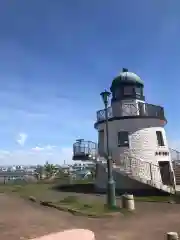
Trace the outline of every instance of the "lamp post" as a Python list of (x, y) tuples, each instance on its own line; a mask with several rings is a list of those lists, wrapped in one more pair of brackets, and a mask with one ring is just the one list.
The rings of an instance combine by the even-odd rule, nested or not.
[(108, 175), (107, 192), (107, 203), (108, 207), (113, 208), (115, 205), (116, 207), (115, 187), (115, 183), (113, 178), (112, 167), (112, 157), (110, 156), (109, 145), (109, 137), (108, 120), (108, 102), (110, 94), (110, 92), (106, 91), (106, 90), (100, 94), (104, 103), (105, 107), (105, 111), (106, 129), (106, 141), (107, 159), (107, 165)]

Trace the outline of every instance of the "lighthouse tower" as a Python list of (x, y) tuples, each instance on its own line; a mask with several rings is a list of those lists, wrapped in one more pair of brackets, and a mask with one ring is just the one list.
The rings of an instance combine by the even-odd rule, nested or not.
[[(166, 125), (167, 121), (165, 117), (163, 107), (147, 103), (146, 104), (144, 93), (144, 83), (139, 76), (123, 68), (122, 72), (112, 81), (112, 84), (110, 89), (112, 94), (111, 105), (108, 109), (109, 144), (109, 149), (114, 165), (114, 176), (116, 183), (116, 188), (140, 188), (146, 185), (167, 191), (174, 183), (174, 176), (168, 144), (164, 127)], [(97, 119), (95, 126), (98, 132), (98, 148), (99, 160), (104, 158), (104, 162), (106, 161), (105, 156), (107, 151), (106, 146), (106, 127), (105, 110), (101, 110), (97, 112)], [(96, 185), (100, 188), (106, 188), (106, 183), (105, 179), (107, 174), (105, 164), (103, 165), (102, 161), (97, 168)]]

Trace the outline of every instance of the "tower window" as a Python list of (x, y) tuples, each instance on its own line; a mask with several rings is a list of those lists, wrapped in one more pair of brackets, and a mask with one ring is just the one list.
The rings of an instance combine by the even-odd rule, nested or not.
[(115, 92), (115, 97), (116, 99), (120, 99), (121, 95), (121, 90), (119, 89), (118, 88)]
[(125, 86), (124, 89), (124, 95), (132, 95), (133, 93), (133, 87), (129, 86)]
[(157, 140), (158, 144), (158, 146), (165, 146), (163, 136), (161, 131), (156, 131)]
[(137, 95), (141, 95), (141, 88), (140, 87), (136, 87), (135, 90), (135, 91)]
[(128, 132), (124, 131), (120, 131), (122, 132), (118, 132), (118, 146), (121, 147), (129, 147), (129, 136)]

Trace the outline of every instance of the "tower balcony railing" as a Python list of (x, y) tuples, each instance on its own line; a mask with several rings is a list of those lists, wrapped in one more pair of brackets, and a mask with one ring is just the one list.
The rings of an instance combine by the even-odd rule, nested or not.
[[(160, 106), (155, 105), (146, 103), (130, 103), (124, 104), (125, 103), (121, 104), (119, 108), (118, 117), (134, 116), (145, 117), (160, 118), (158, 119), (164, 120), (166, 121), (164, 113), (164, 108)], [(104, 121), (105, 119), (105, 109), (104, 109), (97, 111), (97, 122)], [(108, 119), (110, 119), (118, 116), (113, 116), (112, 106), (107, 109), (108, 113)]]
[(76, 140), (76, 141), (73, 145), (73, 160), (86, 161), (95, 161), (97, 157), (97, 143), (90, 141), (84, 141), (84, 139), (78, 139), (80, 140)]

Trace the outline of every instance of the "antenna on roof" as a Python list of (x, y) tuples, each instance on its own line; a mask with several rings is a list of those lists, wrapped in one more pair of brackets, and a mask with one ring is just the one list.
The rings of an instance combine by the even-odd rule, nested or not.
[(78, 139), (75, 141), (80, 142), (84, 141), (84, 139)]

